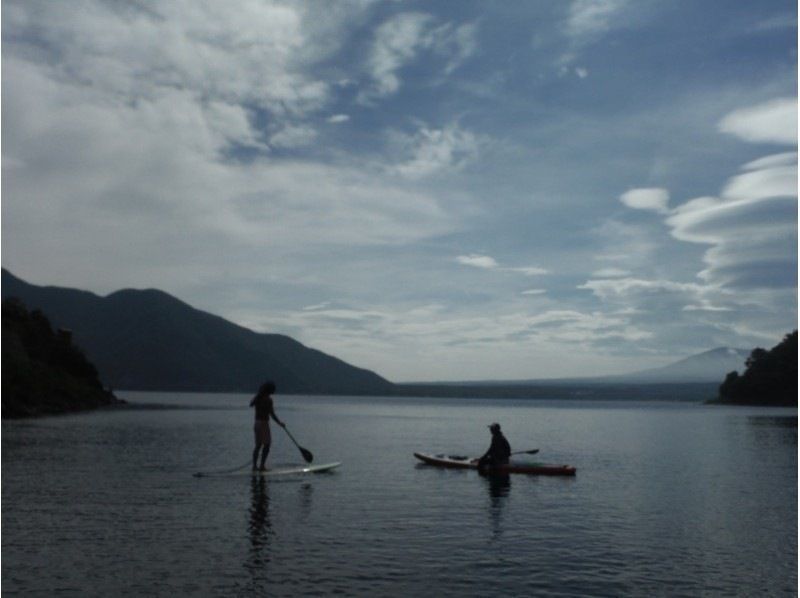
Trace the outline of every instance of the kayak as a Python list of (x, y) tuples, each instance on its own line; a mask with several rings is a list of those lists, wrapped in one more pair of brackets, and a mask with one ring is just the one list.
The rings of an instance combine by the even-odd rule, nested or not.
[(330, 471), (342, 465), (341, 462), (332, 462), (332, 463), (312, 465), (299, 465), (281, 466), (269, 468), (264, 471), (253, 470), (242, 468), (238, 470), (224, 472), (209, 472), (205, 473), (201, 472), (194, 474), (195, 477), (222, 476), (240, 476), (244, 475), (258, 477), (272, 477), (318, 473)]
[[(513, 461), (508, 464), (490, 469), (490, 473), (509, 474), (521, 474), (563, 476), (574, 476), (576, 472), (576, 467), (565, 465), (558, 465), (530, 462), (519, 462)], [(429, 465), (447, 468), (470, 469), (478, 470), (477, 460), (471, 457), (437, 454), (437, 455), (414, 453), (416, 458)]]

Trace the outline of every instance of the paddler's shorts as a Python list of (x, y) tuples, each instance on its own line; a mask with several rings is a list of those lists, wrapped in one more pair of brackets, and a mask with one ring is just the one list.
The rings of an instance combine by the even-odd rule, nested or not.
[(254, 425), (255, 441), (257, 445), (269, 445), (271, 442), (271, 434), (268, 420), (256, 420)]

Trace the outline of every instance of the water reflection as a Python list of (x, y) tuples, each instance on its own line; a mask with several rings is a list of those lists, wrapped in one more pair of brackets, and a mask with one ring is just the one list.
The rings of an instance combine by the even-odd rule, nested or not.
[(509, 495), (511, 484), (510, 474), (493, 474), (481, 474), (483, 478), (488, 481), (488, 488), (493, 505), (500, 502), (496, 499), (500, 499)]
[(249, 536), (251, 547), (250, 553), (252, 565), (257, 566), (269, 562), (269, 552), (263, 549), (268, 546), (269, 540), (272, 533), (272, 528), (270, 518), (269, 497), (266, 479), (262, 476), (253, 476), (251, 483), (251, 500), (249, 526)]
[(794, 416), (748, 416), (748, 421), (751, 425), (784, 428), (798, 428), (798, 419), (796, 415)]
[(480, 476), (484, 479), (489, 492), (489, 514), (492, 533), (491, 540), (496, 541), (501, 539), (504, 531), (504, 527), (503, 523), (505, 506), (510, 492), (511, 482), (509, 474), (491, 474), (481, 473)]
[(310, 516), (312, 511), (312, 507), (314, 487), (310, 482), (305, 482), (300, 486), (299, 493), (299, 510), (301, 521), (306, 522)]
[(798, 436), (798, 421), (796, 415), (788, 416), (762, 415), (747, 417), (748, 429), (751, 435), (755, 440), (758, 446), (765, 447), (769, 447), (778, 444), (793, 447), (797, 446)]

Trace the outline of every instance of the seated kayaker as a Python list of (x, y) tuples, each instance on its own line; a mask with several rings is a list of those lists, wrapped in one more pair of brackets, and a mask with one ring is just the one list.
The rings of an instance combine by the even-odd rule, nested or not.
[(478, 461), (478, 467), (482, 469), (489, 468), (493, 468), (502, 465), (508, 464), (511, 452), (509, 443), (502, 433), (499, 423), (493, 423), (489, 426), (492, 436), (491, 445), (487, 451)]

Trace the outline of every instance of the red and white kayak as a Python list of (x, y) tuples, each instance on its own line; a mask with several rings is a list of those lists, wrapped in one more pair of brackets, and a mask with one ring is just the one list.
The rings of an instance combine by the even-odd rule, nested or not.
[[(492, 468), (491, 473), (544, 475), (559, 476), (574, 476), (577, 468), (566, 465), (558, 465), (530, 462), (517, 462), (513, 461), (508, 464), (498, 467)], [(445, 468), (478, 469), (477, 460), (473, 458), (461, 456), (450, 456), (441, 454), (435, 455), (419, 453), (414, 452), (414, 456), (426, 464)]]

